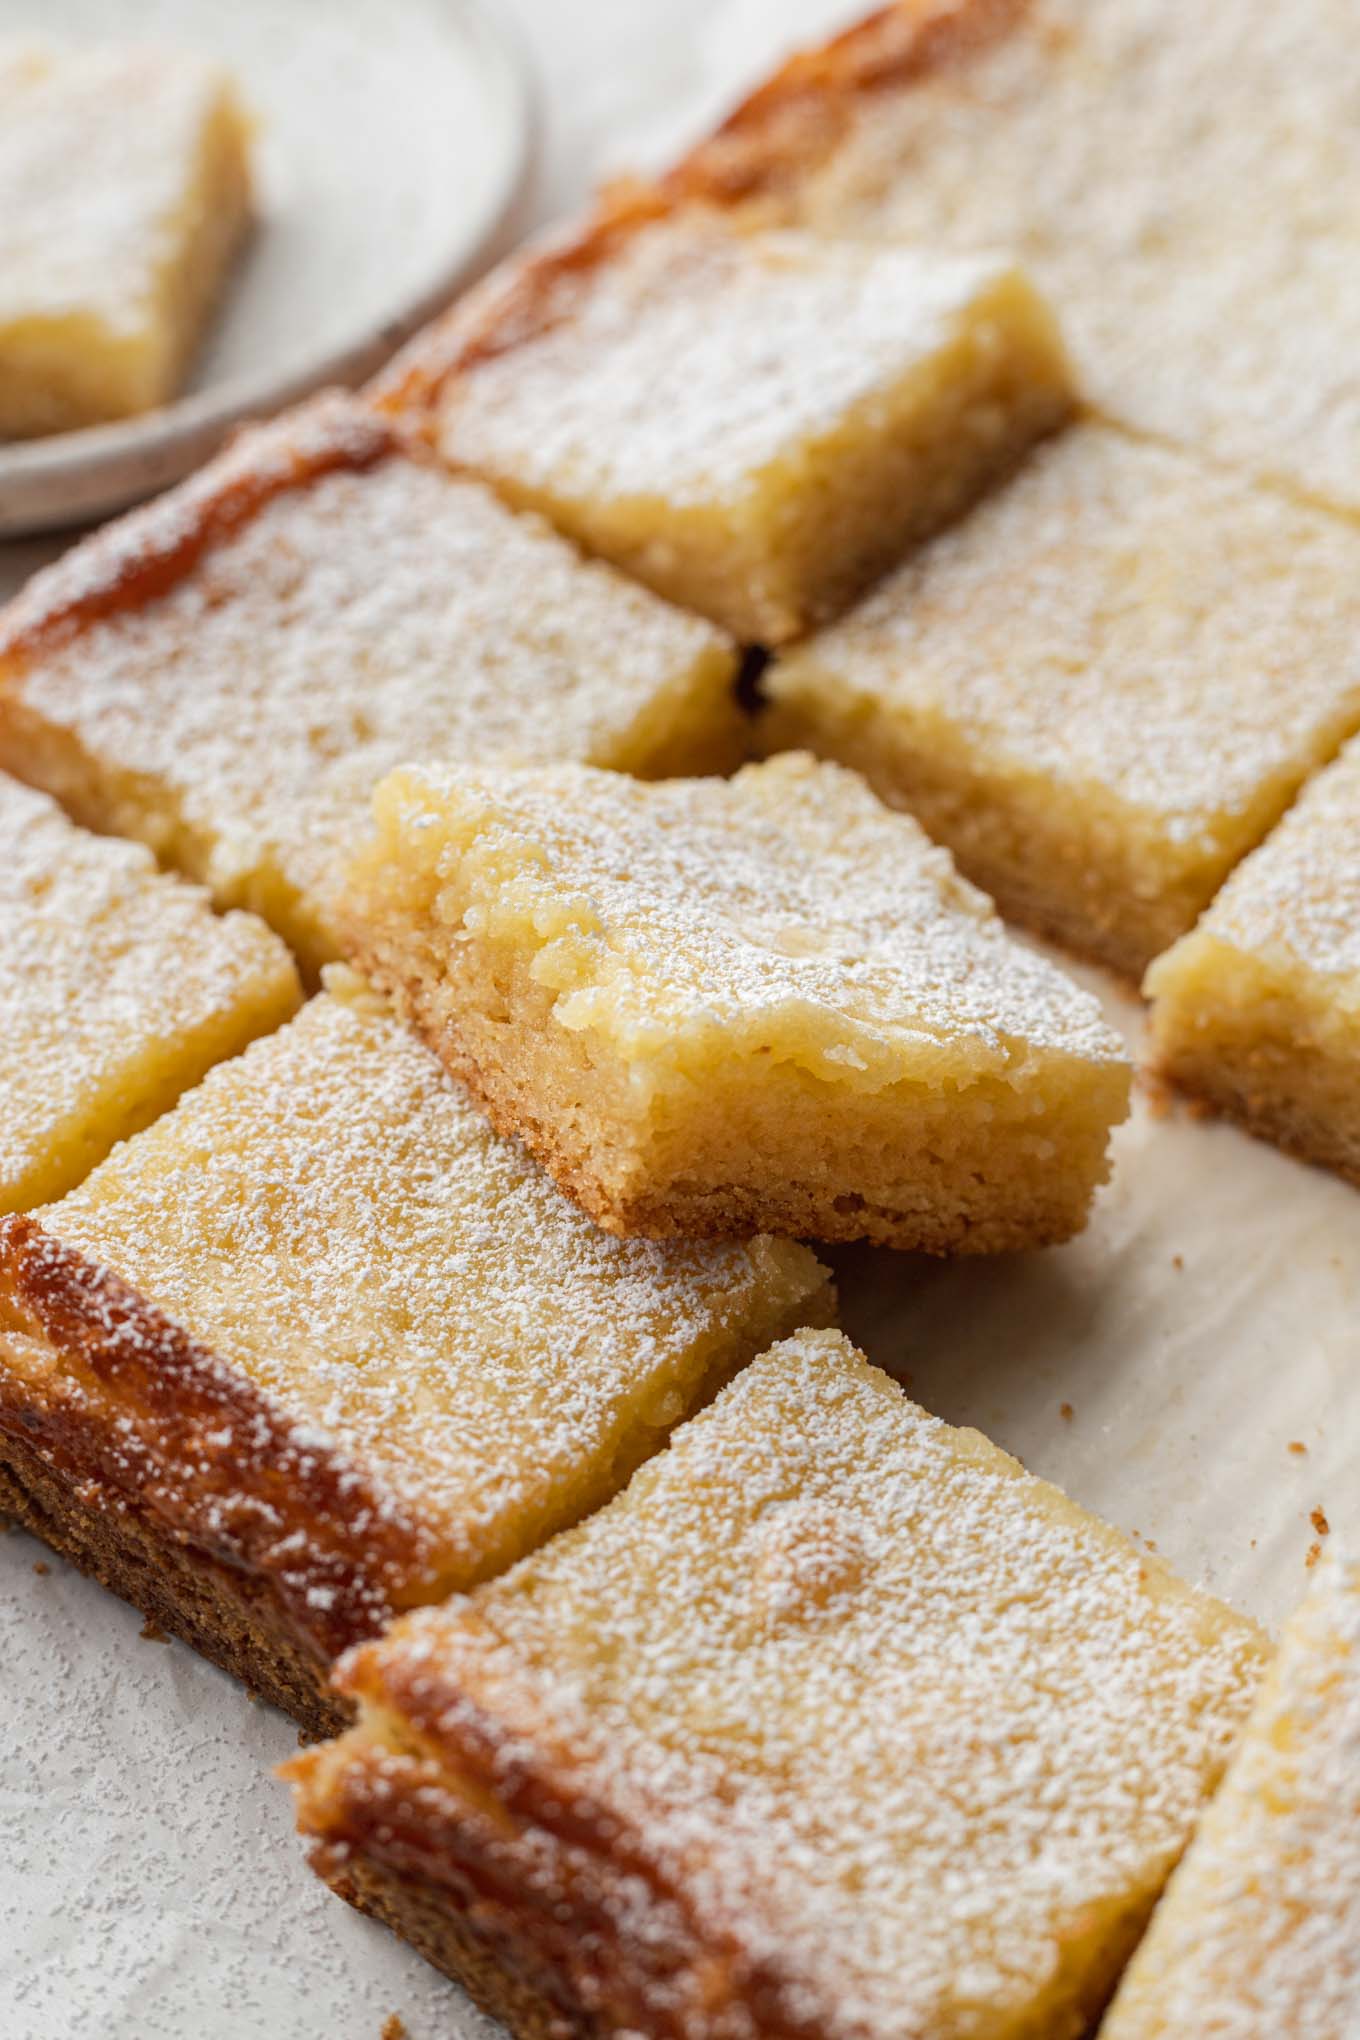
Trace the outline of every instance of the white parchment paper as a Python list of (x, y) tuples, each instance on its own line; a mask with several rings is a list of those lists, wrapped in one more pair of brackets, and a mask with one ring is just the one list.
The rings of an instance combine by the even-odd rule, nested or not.
[[(1357, 1532), (1354, 1468), (1360, 1464), (1360, 1194), (1182, 1110), (1159, 1114), (1141, 1097), (1090, 1230), (1069, 1248), (1009, 1261), (939, 1265), (854, 1249), (836, 1256), (846, 1328), (938, 1415), (975, 1424), (1090, 1506), (1150, 1541), (1182, 1571), (1275, 1623), (1303, 1589), (1316, 1512)], [(0, 2031), (6, 2040), (368, 2040), (397, 2012), (413, 2040), (493, 2034), (459, 1994), (387, 1935), (332, 1899), (303, 1867), (287, 1793), (270, 1772), (295, 1746), (292, 1728), (182, 1647), (141, 1639), (139, 1618), (17, 1533), (0, 1540)], [(514, 0), (540, 78), (544, 121), (538, 213), (566, 208), (596, 173), (676, 147), (785, 46), (855, 11), (840, 0)], [(45, 549), (0, 551), (0, 593), (33, 568)], [(1137, 1005), (1088, 973), (1133, 1041), (1142, 1023)]]

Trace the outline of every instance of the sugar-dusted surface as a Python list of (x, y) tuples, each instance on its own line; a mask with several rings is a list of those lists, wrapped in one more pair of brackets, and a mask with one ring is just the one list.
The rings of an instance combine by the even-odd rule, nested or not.
[(904, 1050), (923, 1078), (954, 1082), (970, 1067), (991, 1068), (1021, 1048), (1117, 1062), (1122, 1052), (1091, 997), (1047, 961), (1011, 943), (994, 911), (909, 819), (885, 809), (854, 774), (792, 754), (741, 770), (734, 779), (674, 781), (651, 785), (577, 766), (464, 773), (436, 767), (395, 774), (379, 794), (380, 814), (417, 837), (425, 814), (447, 823), (481, 868), (498, 875), (498, 891), (471, 909), (480, 930), (520, 924), (541, 944), (534, 976), (558, 993), (554, 1017), (572, 1031), (599, 1029), (629, 1054), (678, 1053), (719, 1033), (734, 1046), (775, 1041), (831, 1077), (872, 1088), (902, 1074)]
[(113, 1156), (80, 1189), (41, 1215), (50, 1236), (117, 1274), (283, 1412), (398, 1503), (435, 1550), (420, 1586), (425, 1592), (487, 1573), (610, 1488), (614, 1466), (629, 1467), (772, 1320), (784, 1325), (822, 1280), (806, 1249), (765, 1241), (668, 1249), (607, 1239), (561, 1197), (519, 1149), (496, 1138), (435, 1060), (344, 977), (287, 1028), (216, 1071), (169, 1116)]
[(212, 1063), (288, 1017), (299, 997), (294, 969), (281, 943), (254, 917), (236, 913), (218, 919), (197, 889), (159, 873), (142, 847), (89, 835), (72, 825), (46, 797), (0, 776), (0, 1212), (57, 1196), (93, 1167), (117, 1140), (167, 1106)]
[(204, 126), (230, 86), (219, 68), (191, 56), (148, 48), (48, 47), (0, 43), (0, 331), (19, 322), (81, 317), (103, 327), (114, 337), (136, 335), (157, 308), (164, 267), (178, 256), (182, 212)]
[(1200, 923), (1200, 931), (1285, 968), (1298, 963), (1328, 982), (1327, 991), (1344, 1007), (1360, 1010), (1360, 743), (1351, 743), (1334, 763), (1316, 777), (1265, 843), (1234, 872)]
[(1360, 501), (1360, 396), (1352, 369), (1360, 328), (1360, 230), (1349, 195), (1360, 179), (1360, 57), (1349, 0), (1303, 0), (1287, 8), (1262, 8), (1247, 0), (1189, 9), (1178, 0), (1045, 0), (1014, 9), (1014, 24), (970, 54), (865, 99), (829, 163), (793, 179), (792, 216), (836, 233), (875, 233), (959, 249), (1006, 247), (1027, 263), (1062, 313), (1085, 391), (1115, 415), (1355, 507)]
[[(425, 1613), (361, 1655), (350, 1674), (355, 1691), (415, 1722), (426, 1747), (519, 1807), (524, 1826), (496, 1860), (500, 1877), (525, 1878), (523, 1921), (581, 1842), (605, 1881), (605, 1992), (637, 1990), (646, 2030), (670, 2030), (684, 1983), (649, 1970), (645, 1928), (664, 1942), (665, 1914), (649, 1892), (673, 1892), (701, 1944), (716, 1948), (714, 2030), (869, 2036), (1075, 2035), (1181, 1846), (1249, 1701), (1262, 1654), (1258, 1634), (986, 1444), (927, 1417), (833, 1334), (800, 1336), (757, 1362), (604, 1512), (468, 1602)], [(382, 1819), (385, 1764), (378, 1722), (353, 1739), (358, 1784), (314, 1774), (323, 1823), (330, 1791)], [(397, 1761), (398, 1833), (421, 1816)], [(586, 1942), (565, 1957), (578, 1976), (593, 1965)]]
[(829, 673), (834, 692), (920, 724), (926, 745), (931, 724), (952, 732), (950, 743), (977, 761), (1045, 777), (1059, 797), (1078, 800), (1092, 790), (1188, 848), (1246, 847), (1280, 811), (1299, 780), (1360, 723), (1360, 537), (1347, 522), (1249, 487), (1209, 466), (1094, 425), (1081, 425), (1039, 450), (1014, 480), (789, 660), (768, 682), (775, 700), (816, 697), (819, 672)]
[(793, 234), (748, 237), (683, 223), (668, 223), (635, 233), (554, 302), (554, 318), (527, 342), (480, 362), (447, 396), (441, 426), (443, 444), (454, 456), (495, 475), (577, 497), (661, 499), (676, 507), (737, 502), (768, 469), (784, 469), (793, 488), (801, 454), (952, 339), (978, 299), (1010, 265), (992, 255), (951, 260), (935, 251), (836, 245)]
[[(161, 855), (204, 880), (219, 899), (259, 905), (316, 963), (329, 949), (327, 901), (336, 860), (363, 826), (373, 784), (406, 757), (580, 757), (643, 770), (669, 750), (700, 759), (726, 725), (732, 653), (718, 632), (578, 555), (536, 522), (514, 516), (483, 488), (395, 454), (377, 460), (359, 421), (341, 465), (287, 486), (290, 459), (305, 459), (311, 407), (299, 414), (300, 455), (288, 426), (273, 429), (183, 493), (185, 536), (171, 500), (129, 518), (118, 541), (99, 536), (86, 547), (98, 612), (112, 570), (129, 576), (131, 594), (61, 640), (61, 600), (78, 610), (86, 594), (79, 552), (52, 570), (56, 604), (35, 584), (10, 615), (17, 650), (0, 684), (0, 746), (13, 769), (41, 780), (100, 825), (148, 838)], [(195, 553), (193, 535), (245, 486), (258, 463), (266, 500)], [(139, 532), (173, 578), (138, 595)]]
[(1221, 2040), (1348, 2040), (1360, 2026), (1360, 1557), (1343, 1545), (1327, 1551), (1283, 1641), (1225, 1781), (1173, 1882), (1101, 2032), (1105, 2040), (1168, 2040), (1191, 2033)]

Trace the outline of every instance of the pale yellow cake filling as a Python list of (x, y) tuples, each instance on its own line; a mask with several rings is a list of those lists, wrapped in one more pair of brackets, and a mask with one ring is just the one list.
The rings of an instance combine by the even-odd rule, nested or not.
[(194, 57), (149, 49), (52, 49), (8, 44), (0, 50), (0, 439), (69, 430), (146, 411), (173, 396), (248, 222), (252, 204), (248, 121), (228, 76)]
[(158, 872), (141, 847), (92, 836), (71, 824), (46, 797), (0, 776), (0, 1213), (27, 1208), (67, 1192), (120, 1141), (167, 1109), (214, 1064), (290, 1017), (300, 998), (295, 970), (281, 942), (255, 917), (236, 912), (219, 919), (199, 890)]
[(1056, 425), (1071, 407), (1066, 367), (1054, 321), (1023, 275), (999, 257), (961, 261), (923, 250), (870, 250), (791, 235), (745, 237), (688, 221), (645, 228), (582, 276), (543, 330), (475, 364), (452, 381), (439, 408), (439, 441), (445, 453), (665, 594), (751, 640), (782, 641), (830, 614), (964, 504), (1032, 439)]

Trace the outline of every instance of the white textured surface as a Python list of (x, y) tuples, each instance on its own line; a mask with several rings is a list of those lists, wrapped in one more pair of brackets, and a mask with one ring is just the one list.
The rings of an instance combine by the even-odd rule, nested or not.
[[(1354, 1345), (1360, 1298), (1360, 1209), (1355, 1192), (1220, 1127), (1151, 1118), (1143, 1107), (1116, 1137), (1117, 1168), (1088, 1234), (1064, 1249), (989, 1264), (936, 1265), (858, 1249), (838, 1255), (848, 1326), (879, 1362), (901, 1365), (919, 1401), (951, 1421), (971, 1421), (1119, 1524), (1155, 1540), (1174, 1565), (1275, 1622), (1303, 1589), (1313, 1506), (1344, 1523), (1360, 1445), (1360, 1385)], [(6, 1725), (0, 1759), (0, 2004), (8, 2040), (378, 2040), (386, 2014), (399, 2011), (413, 2040), (490, 2034), (453, 1990), (387, 1936), (332, 1900), (302, 1868), (285, 1793), (267, 1773), (294, 1748), (294, 1732), (185, 1650), (139, 1641), (137, 1616), (56, 1562), (39, 1577), (40, 1546), (18, 1535), (0, 1542), (0, 1661)], [(548, 67), (547, 186), (571, 198), (595, 150), (614, 161), (717, 110), (725, 80), (748, 77), (765, 52), (848, 11), (843, 0), (598, 0), (568, 9), (553, 0), (513, 0)], [(44, 549), (0, 553), (0, 581), (16, 582)]]

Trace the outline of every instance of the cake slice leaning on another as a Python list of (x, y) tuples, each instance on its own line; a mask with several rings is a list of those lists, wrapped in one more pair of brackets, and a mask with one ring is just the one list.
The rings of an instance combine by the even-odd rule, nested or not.
[(1290, 1622), (1227, 1774), (1131, 1963), (1101, 2034), (1101, 2040), (1350, 2040), (1360, 2031), (1360, 1555), (1329, 1545), (1304, 1601)]
[(1102, 2006), (1223, 1765), (1266, 1655), (1255, 1626), (1190, 1587), (977, 1435), (930, 1419), (837, 1335), (806, 1333), (762, 1356), (640, 1472), (617, 1501), (488, 1587), (412, 1617), (344, 1661), (338, 1679), (362, 1710), (352, 1733), (290, 1765), (315, 1867), (342, 1895), (391, 1924), (526, 2040), (607, 2040), (1078, 2040)]
[(32, 1215), (0, 1221), (0, 1504), (80, 1565), (313, 1728), (336, 1724), (340, 1705), (323, 1683), (330, 1659), (400, 1610), (491, 1575), (609, 1496), (682, 1418), (773, 1337), (830, 1314), (826, 1272), (803, 1246), (761, 1239), (712, 1245), (621, 1243), (596, 1230), (513, 1144), (499, 1140), (434, 1059), (361, 987), (342, 976), (285, 1028), (215, 1070), (166, 1117), (115, 1151), (78, 1191)]
[(855, 773), (790, 755), (721, 780), (677, 780), (651, 786), (582, 767), (500, 771), (435, 767), (395, 772), (377, 794), (378, 836), (352, 868), (341, 921), (356, 956), (507, 1133), (515, 1133), (598, 1222), (622, 1234), (701, 1236), (760, 1230), (827, 1239), (869, 1238), (907, 1249), (985, 1252), (1042, 1245), (1078, 1231), (1106, 1171), (1109, 1129), (1127, 1113), (1130, 1067), (1093, 998), (1046, 961), (1009, 940), (993, 910), (910, 819), (884, 808)]

